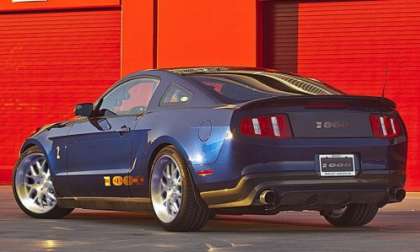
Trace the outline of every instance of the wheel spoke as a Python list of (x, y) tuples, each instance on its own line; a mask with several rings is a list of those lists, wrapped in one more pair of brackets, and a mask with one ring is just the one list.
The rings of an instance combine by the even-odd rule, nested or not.
[(41, 207), (44, 207), (44, 201), (45, 195), (41, 193), (39, 196), (38, 202), (39, 201)]
[(35, 167), (32, 165), (31, 164), (30, 169), (31, 173), (33, 177), (35, 177), (39, 175), (39, 173), (35, 171)]
[(174, 197), (179, 198), (182, 196), (181, 192), (177, 189), (178, 190), (174, 190), (173, 193)]
[(173, 177), (173, 166), (172, 162), (168, 165), (169, 167), (169, 178), (172, 179)]
[(171, 211), (172, 213), (172, 208), (171, 207), (172, 203), (169, 198), (166, 203), (166, 205), (167, 211), (169, 215), (172, 215)]
[(174, 185), (181, 186), (182, 186), (182, 178), (180, 174), (179, 175), (174, 182), (176, 184)]
[(161, 193), (162, 199), (166, 199), (168, 194), (168, 190), (169, 191), (168, 187), (161, 185)]
[(40, 197), (42, 205), (42, 207), (44, 207), (48, 206), (48, 204), (45, 193), (43, 193), (41, 197)]
[(38, 174), (44, 174), (43, 166), (39, 160), (35, 162), (35, 164), (38, 170)]
[(55, 191), (54, 188), (50, 187), (49, 187), (47, 191), (52, 194), (55, 196), (53, 197), (57, 197), (55, 195)]
[(51, 173), (50, 174), (50, 169), (47, 169), (46, 173), (45, 171), (45, 177), (46, 179), (50, 179)]
[(176, 203), (174, 202), (172, 202), (171, 206), (172, 212), (173, 214), (177, 214), (179, 210), (179, 209)]
[(178, 205), (179, 208), (181, 205), (181, 198), (180, 197), (176, 199), (176, 201)]
[(49, 192), (48, 192), (45, 194), (47, 205), (49, 205), (49, 206), (56, 202), (56, 198), (55, 195)]
[(31, 187), (30, 191), (28, 193), (29, 197), (34, 198), (37, 196), (38, 192), (34, 187)]
[(177, 167), (173, 162), (172, 164), (172, 178), (173, 180), (177, 178), (178, 172), (179, 172)]
[(49, 192), (47, 192), (46, 195), (48, 198), (55, 201), (56, 199), (55, 195), (53, 193)]
[(44, 182), (44, 185), (46, 188), (54, 190), (54, 188), (51, 180), (47, 180), (47, 178)]
[(161, 180), (161, 184), (165, 186), (165, 187), (169, 184), (167, 183), (168, 181), (166, 177), (162, 177)]
[(47, 164), (46, 160), (42, 160), (44, 161), (41, 161), (41, 166), (44, 170)]
[(42, 200), (40, 198), (42, 197), (40, 195), (36, 195), (33, 200), (34, 202), (37, 206), (41, 206), (42, 208)]
[(173, 172), (172, 176), (171, 177), (171, 181), (174, 185), (175, 184), (177, 177), (177, 171), (175, 167), (172, 172)]
[(33, 179), (37, 176), (31, 173), (33, 172), (29, 172), (24, 175), (26, 176), (24, 177)]
[(166, 179), (170, 179), (171, 175), (170, 177), (170, 166), (168, 165), (167, 164), (163, 170), (163, 174)]
[(166, 208), (168, 204), (168, 200), (170, 199), (166, 198), (165, 198), (162, 203)]
[(25, 176), (25, 179), (23, 183), (25, 187), (31, 186), (29, 187), (32, 187), (33, 186), (35, 182), (35, 178), (27, 176)]
[(169, 189), (169, 187), (167, 183), (167, 179), (162, 177), (161, 180), (160, 186), (160, 190), (161, 190), (163, 194), (163, 192), (167, 193)]
[(25, 181), (24, 185), (28, 193), (32, 192), (30, 191), (33, 190), (33, 184), (27, 183)]

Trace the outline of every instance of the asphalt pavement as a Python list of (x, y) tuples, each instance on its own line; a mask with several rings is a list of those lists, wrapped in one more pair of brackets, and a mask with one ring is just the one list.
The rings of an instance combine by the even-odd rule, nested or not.
[(407, 199), (402, 203), (390, 205), (382, 209), (373, 222), (366, 227), (358, 228), (336, 228), (331, 226), (316, 212), (283, 212), (274, 216), (218, 216), (207, 225), (201, 232), (191, 233), (173, 233), (164, 231), (150, 213), (140, 213), (82, 210), (77, 210), (65, 219), (57, 220), (47, 220), (33, 219), (25, 215), (20, 211), (15, 203), (9, 186), (0, 186), (0, 251), (128, 251), (180, 251), (184, 252), (195, 251), (221, 252), (226, 251), (296, 251), (300, 252), (307, 251), (390, 251), (395, 252), (420, 251), (420, 193), (410, 193)]

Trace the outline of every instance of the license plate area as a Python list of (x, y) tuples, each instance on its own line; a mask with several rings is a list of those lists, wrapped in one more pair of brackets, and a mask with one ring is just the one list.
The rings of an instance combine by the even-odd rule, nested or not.
[(354, 154), (320, 154), (319, 157), (320, 172), (321, 176), (356, 176), (355, 158)]

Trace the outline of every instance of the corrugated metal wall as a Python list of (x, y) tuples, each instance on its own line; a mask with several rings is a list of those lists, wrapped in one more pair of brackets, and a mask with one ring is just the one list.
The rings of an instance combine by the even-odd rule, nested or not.
[(272, 28), (265, 28), (264, 40), (266, 57), (264, 63), (268, 67), (277, 67), (286, 71), (294, 71), (304, 75), (308, 75), (327, 82), (349, 93), (364, 95), (381, 95), (382, 89), (386, 83), (385, 96), (397, 102), (398, 107), (408, 127), (410, 140), (409, 149), (408, 178), (408, 188), (412, 190), (420, 190), (420, 143), (420, 1), (385, 0), (381, 1), (362, 1), (273, 1), (265, 3), (264, 14), (264, 24), (270, 24)]
[(75, 104), (82, 102), (92, 102), (115, 81), (120, 77), (120, 31), (121, 27), (120, 10), (112, 9), (108, 10), (96, 10), (0, 14), (0, 143), (0, 183), (9, 183), (11, 170), (18, 156), (18, 151), (25, 138), (38, 127), (45, 124), (65, 119), (71, 116)]
[(256, 24), (256, 0), (159, 0), (157, 6), (157, 60), (157, 67), (167, 67), (203, 65), (228, 65), (247, 66), (256, 64), (256, 35), (257, 31)]

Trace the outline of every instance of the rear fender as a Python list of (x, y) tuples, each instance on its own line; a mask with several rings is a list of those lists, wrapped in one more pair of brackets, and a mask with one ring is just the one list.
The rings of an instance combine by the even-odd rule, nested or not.
[[(145, 180), (145, 184), (148, 184), (149, 177), (152, 164), (155, 157), (159, 150), (166, 146), (171, 145), (175, 147), (178, 152), (182, 157), (186, 161), (187, 167), (191, 174), (193, 169), (192, 165), (184, 148), (178, 141), (171, 137), (167, 136), (163, 136), (153, 141), (153, 142), (145, 151), (139, 148), (135, 157), (138, 160), (145, 160), (141, 162), (138, 162), (134, 168), (131, 172), (131, 175), (139, 175), (144, 176)], [(191, 178), (194, 182), (195, 180), (192, 175)]]

